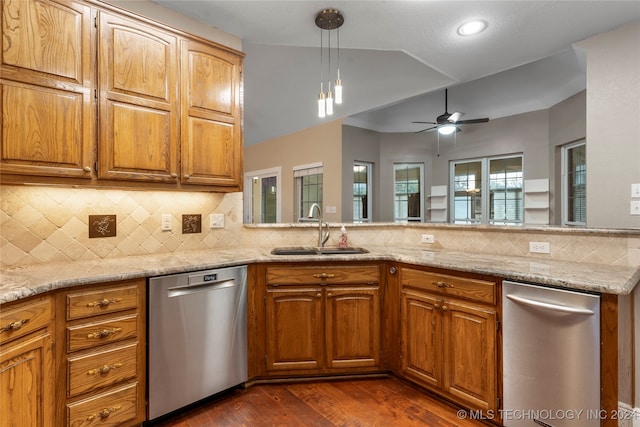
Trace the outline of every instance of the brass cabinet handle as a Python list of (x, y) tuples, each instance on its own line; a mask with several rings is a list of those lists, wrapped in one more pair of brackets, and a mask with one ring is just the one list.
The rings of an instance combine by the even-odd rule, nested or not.
[(16, 331), (20, 329), (24, 324), (28, 323), (30, 319), (20, 319), (22, 320), (15, 321), (8, 324), (0, 328), (0, 332), (11, 331)]
[(108, 365), (104, 365), (98, 368), (92, 369), (87, 372), (87, 375), (105, 374), (109, 373), (112, 369), (117, 369), (123, 366), (123, 364), (121, 363), (113, 363), (115, 364)]
[(448, 311), (448, 307), (445, 305), (443, 305), (442, 308), (443, 311)]
[(89, 339), (98, 338), (104, 338), (108, 337), (113, 334), (120, 332), (123, 329), (119, 328), (113, 328), (111, 329), (103, 329), (97, 332), (94, 332), (87, 335), (88, 340)]
[(107, 418), (113, 413), (121, 409), (123, 407), (119, 406), (114, 407), (106, 408), (105, 408), (101, 411), (88, 417), (87, 416), (87, 421), (92, 421), (97, 418), (103, 419)]
[(91, 167), (87, 166), (86, 165), (83, 169), (84, 172), (90, 173), (91, 171)]
[(437, 282), (433, 282), (433, 284), (439, 288), (453, 288), (454, 286), (446, 282), (439, 281)]
[(186, 174), (184, 175), (184, 179), (189, 179), (190, 177), (190, 175)]
[(317, 273), (313, 275), (313, 277), (322, 279), (333, 278), (335, 277), (335, 274), (328, 273), (324, 273)]
[(170, 176), (175, 179), (176, 178), (178, 177), (178, 174), (174, 172), (173, 174), (172, 172)]
[(433, 306), (435, 310), (436, 309), (437, 310), (441, 308), (442, 307), (438, 304), (434, 304)]
[(114, 304), (121, 301), (123, 299), (119, 298), (111, 299), (105, 299), (107, 298), (100, 300), (87, 303), (86, 307), (107, 307), (111, 304)]

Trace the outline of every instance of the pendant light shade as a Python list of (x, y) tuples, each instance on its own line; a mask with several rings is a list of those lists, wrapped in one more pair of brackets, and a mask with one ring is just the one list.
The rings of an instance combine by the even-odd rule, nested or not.
[[(325, 9), (317, 13), (315, 20), (316, 26), (320, 28), (321, 32), (320, 49), (320, 60), (321, 92), (318, 97), (318, 117), (322, 118), (333, 115), (334, 109), (334, 104), (339, 105), (343, 103), (343, 89), (342, 82), (340, 78), (340, 65), (339, 28), (344, 24), (344, 19), (342, 15), (338, 10), (332, 9)], [(337, 77), (335, 81), (335, 97), (331, 90), (331, 76), (332, 72), (331, 67), (331, 31), (336, 29), (337, 39), (337, 57), (338, 63), (336, 73)], [(328, 31), (328, 47), (327, 51), (328, 65), (328, 90), (325, 94), (323, 90), (324, 76), (324, 63), (323, 59), (324, 43), (324, 30)]]

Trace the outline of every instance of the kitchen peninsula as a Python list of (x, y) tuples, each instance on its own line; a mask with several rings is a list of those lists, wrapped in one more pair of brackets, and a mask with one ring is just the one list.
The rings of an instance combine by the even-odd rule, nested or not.
[[(380, 325), (374, 332), (380, 340), (379, 357), (367, 366), (345, 366), (333, 369), (339, 374), (384, 372), (406, 377), (397, 357), (400, 347), (400, 284), (393, 272), (406, 268), (465, 281), (494, 283), (499, 296), (501, 279), (506, 279), (601, 294), (602, 371), (602, 408), (617, 410), (618, 402), (630, 386), (628, 375), (618, 371), (626, 368), (618, 360), (620, 348), (631, 344), (624, 341), (630, 337), (629, 325), (619, 324), (618, 317), (625, 312), (630, 296), (640, 279), (639, 266), (560, 259), (564, 256), (559, 252), (556, 257), (518, 256), (512, 247), (510, 255), (496, 251), (504, 237), (512, 241), (544, 236), (552, 242), (552, 248), (568, 238), (582, 240), (582, 244), (588, 246), (596, 241), (601, 247), (607, 240), (609, 253), (615, 253), (614, 246), (628, 247), (626, 257), (633, 259), (640, 233), (629, 231), (603, 230), (596, 231), (556, 230), (529, 228), (506, 230), (502, 227), (420, 226), (385, 225), (352, 226), (350, 236), (352, 243), (370, 250), (367, 254), (346, 255), (284, 256), (271, 254), (272, 245), (308, 245), (307, 238), (314, 238), (313, 228), (305, 225), (282, 225), (277, 227), (248, 226), (241, 231), (243, 247), (188, 251), (178, 253), (123, 257), (97, 260), (43, 264), (3, 269), (0, 290), (3, 322), (7, 307), (25, 307), (51, 296), (56, 302), (52, 323), (44, 325), (54, 338), (64, 339), (65, 308), (60, 296), (136, 288), (139, 296), (143, 295), (147, 277), (237, 265), (249, 265), (249, 380), (305, 376), (303, 371), (265, 371), (263, 365), (263, 341), (259, 338), (265, 334), (263, 295), (265, 271), (307, 267), (342, 271), (353, 267), (359, 271), (373, 268), (381, 273), (373, 287), (382, 296), (377, 314)], [(137, 395), (126, 395), (126, 387), (113, 391), (137, 402), (127, 407), (132, 420), (144, 420), (146, 416), (141, 408), (144, 400), (144, 381), (139, 370), (135, 389)], [(474, 234), (485, 236), (483, 240), (492, 242), (494, 251), (462, 249), (454, 244), (460, 236), (468, 245)], [(406, 245), (405, 240), (412, 240), (423, 231), (436, 235), (436, 245)], [(144, 326), (144, 312), (152, 309), (138, 299), (137, 315), (139, 324)], [(499, 321), (501, 312), (499, 299), (492, 299), (488, 307), (493, 307)], [(143, 342), (144, 327), (137, 332), (137, 342)], [(312, 375), (328, 374), (332, 369), (322, 368)], [(392, 240), (382, 246), (377, 240), (383, 237)], [(250, 241), (261, 242), (267, 246), (247, 245)], [(60, 364), (60, 352), (50, 363)], [(435, 390), (437, 394), (449, 397), (448, 392)], [(465, 407), (478, 408), (459, 399)], [(454, 248), (441, 247), (445, 241)], [(499, 385), (494, 393), (501, 396)], [(490, 403), (489, 410), (500, 403)], [(499, 376), (500, 364), (494, 374)], [(132, 384), (130, 379), (121, 384)]]

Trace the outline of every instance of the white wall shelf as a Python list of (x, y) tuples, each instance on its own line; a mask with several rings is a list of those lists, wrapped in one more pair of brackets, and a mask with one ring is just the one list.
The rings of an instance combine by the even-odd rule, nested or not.
[(441, 186), (432, 186), (430, 195), (428, 197), (430, 201), (430, 205), (428, 209), (430, 213), (430, 222), (447, 222), (447, 188), (446, 184)]
[(524, 181), (524, 220), (525, 224), (542, 225), (548, 225), (550, 213), (549, 204), (549, 179), (533, 179)]

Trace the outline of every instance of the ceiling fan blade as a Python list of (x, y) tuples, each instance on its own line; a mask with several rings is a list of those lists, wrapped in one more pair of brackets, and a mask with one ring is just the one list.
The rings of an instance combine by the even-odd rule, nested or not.
[(456, 124), (468, 124), (481, 123), (485, 123), (489, 121), (489, 118), (482, 118), (478, 119), (474, 119), (464, 120), (453, 122)]
[(464, 115), (464, 113), (458, 112), (454, 112), (446, 119), (453, 123), (458, 122)]
[(411, 123), (426, 124), (434, 124), (434, 125), (438, 123), (432, 122), (418, 121), (414, 121)]
[(415, 132), (416, 133), (420, 133), (433, 130), (436, 129), (437, 129), (438, 126), (434, 126), (429, 128), (428, 128)]

